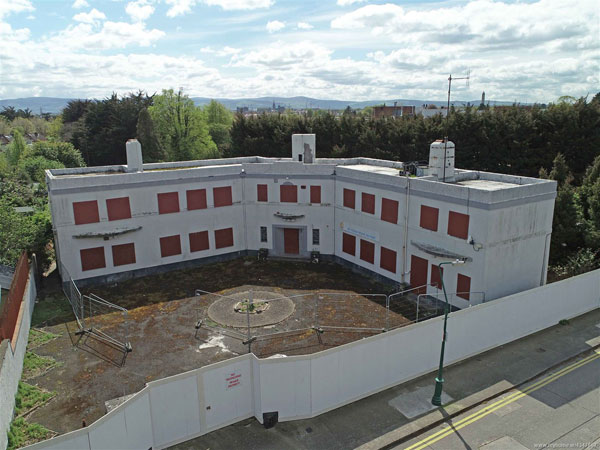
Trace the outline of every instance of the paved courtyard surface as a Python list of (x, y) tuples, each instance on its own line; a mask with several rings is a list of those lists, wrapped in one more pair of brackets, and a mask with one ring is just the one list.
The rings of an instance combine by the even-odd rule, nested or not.
[[(522, 384), (552, 368), (544, 377), (576, 362), (595, 353), (592, 349), (600, 343), (600, 310), (595, 310), (563, 325), (556, 326), (448, 367), (444, 374), (445, 381), (444, 392), (452, 401), (443, 407), (428, 411), (427, 403), (433, 393), (435, 373), (430, 374), (335, 410), (312, 419), (278, 423), (275, 427), (267, 430), (254, 419), (246, 420), (174, 447), (178, 449), (208, 449), (215, 450), (237, 448), (252, 449), (350, 449), (359, 447), (363, 450), (387, 448), (406, 448), (434, 433), (436, 429), (408, 441), (412, 433), (421, 434), (421, 430), (464, 408), (483, 402), (481, 408), (498, 401), (501, 397), (485, 402), (489, 397)], [(448, 436), (448, 441), (441, 440), (431, 445), (436, 449), (474, 449), (487, 444), (496, 446), (482, 447), (487, 450), (506, 450), (519, 449), (517, 444), (531, 449), (535, 443), (561, 442), (593, 438), (593, 433), (599, 434), (598, 415), (600, 376), (598, 359), (578, 368), (549, 384), (498, 410), (481, 420), (479, 431), (462, 430), (472, 442), (465, 439), (465, 435)], [(487, 435), (484, 420), (493, 422)], [(467, 415), (475, 413), (479, 409), (472, 409)]]
[[(78, 337), (73, 314), (57, 279), (46, 279), (34, 311), (33, 326), (60, 335), (57, 339), (34, 349), (38, 355), (53, 357), (60, 365), (29, 382), (47, 390), (57, 392), (56, 397), (31, 415), (29, 421), (41, 424), (54, 431), (62, 433), (79, 428), (84, 419), (88, 425), (106, 413), (105, 401), (137, 392), (148, 382), (224, 360), (249, 351), (240, 339), (221, 334), (219, 325), (203, 326), (197, 333), (194, 326), (199, 318), (206, 318), (207, 311), (215, 296), (194, 296), (196, 288), (228, 295), (251, 290), (271, 291), (283, 296), (323, 292), (343, 292), (346, 303), (323, 301), (319, 310), (321, 323), (335, 323), (338, 317), (346, 324), (360, 326), (385, 323), (385, 306), (359, 295), (393, 289), (335, 264), (314, 264), (298, 262), (260, 262), (250, 259), (240, 259), (194, 269), (143, 278), (87, 290), (109, 301), (129, 309), (127, 322), (120, 313), (103, 314), (94, 319), (94, 324), (107, 334), (123, 340), (127, 324), (127, 337), (133, 348), (122, 367), (123, 352), (89, 336)], [(305, 328), (313, 324), (314, 303), (312, 294), (304, 301), (295, 301), (293, 313), (277, 324), (251, 330), (259, 337), (251, 348), (258, 357), (267, 357), (273, 354), (303, 354), (310, 353), (364, 337), (365, 333), (326, 332), (319, 336), (312, 330), (270, 338), (267, 333)], [(409, 322), (398, 314), (391, 314), (391, 322), (396, 325)]]

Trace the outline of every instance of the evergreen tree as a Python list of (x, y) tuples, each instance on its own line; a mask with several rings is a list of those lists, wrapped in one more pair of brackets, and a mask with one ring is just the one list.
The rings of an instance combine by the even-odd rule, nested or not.
[(6, 151), (6, 160), (10, 166), (15, 167), (18, 165), (19, 161), (24, 154), (26, 150), (26, 144), (22, 134), (19, 130), (14, 130), (13, 139), (9, 145)]
[(166, 152), (159, 141), (154, 129), (154, 125), (147, 108), (142, 108), (139, 113), (137, 125), (137, 139), (141, 142), (143, 158), (144, 162), (160, 162), (166, 160)]

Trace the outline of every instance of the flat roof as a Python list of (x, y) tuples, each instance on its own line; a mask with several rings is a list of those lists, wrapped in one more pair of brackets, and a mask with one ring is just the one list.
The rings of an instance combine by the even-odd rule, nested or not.
[(520, 186), (516, 183), (497, 181), (482, 179), (474, 179), (472, 180), (467, 180), (459, 181), (455, 184), (457, 184), (471, 188), (483, 190), (488, 191), (495, 191)]
[(387, 175), (395, 176), (399, 176), (399, 169), (395, 168), (386, 167), (378, 166), (363, 164), (358, 164), (354, 165), (346, 165), (343, 167), (350, 169), (364, 171), (372, 173)]

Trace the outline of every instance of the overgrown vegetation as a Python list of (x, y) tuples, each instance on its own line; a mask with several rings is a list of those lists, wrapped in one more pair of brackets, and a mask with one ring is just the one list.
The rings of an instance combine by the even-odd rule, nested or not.
[(31, 423), (22, 418), (16, 418), (11, 424), (8, 433), (8, 443), (7, 450), (14, 450), (41, 441), (51, 438), (56, 434), (39, 424), (35, 423)]
[(30, 351), (38, 347), (59, 337), (59, 335), (57, 334), (33, 328), (31, 328), (29, 334), (27, 346), (27, 350)]
[(29, 380), (33, 378), (37, 377), (43, 374), (54, 367), (58, 365), (57, 361), (53, 358), (40, 356), (32, 352), (27, 351), (25, 355), (24, 360), (22, 378), (24, 380)]

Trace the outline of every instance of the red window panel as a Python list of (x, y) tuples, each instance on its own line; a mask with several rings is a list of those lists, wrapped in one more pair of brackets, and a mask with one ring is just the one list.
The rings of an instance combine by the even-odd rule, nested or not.
[[(435, 285), (438, 289), (442, 289), (441, 279), (440, 277), (439, 266), (432, 263), (431, 268), (430, 282), (434, 287)], [(443, 267), (441, 268), (442, 274), (443, 277)]]
[(194, 190), (187, 190), (186, 192), (187, 210), (192, 210), (207, 209), (207, 200), (206, 189), (196, 189)]
[(382, 198), (382, 203), (381, 220), (396, 224), (398, 219), (398, 207), (399, 205), (398, 201), (385, 198)]
[(464, 214), (451, 211), (450, 210), (448, 220), (448, 233), (449, 235), (463, 239), (468, 239), (469, 219), (469, 215)]
[(343, 206), (346, 207), (354, 209), (355, 207), (355, 191), (350, 189), (345, 189), (344, 187), (343, 192)]
[(438, 224), (439, 210), (438, 208), (430, 207), (425, 205), (421, 205), (420, 220), (420, 227), (433, 231), (438, 231)]
[(260, 202), (268, 202), (268, 185), (264, 184), (258, 184), (257, 187), (257, 201)]
[(181, 244), (179, 235), (173, 235), (171, 236), (161, 237), (160, 239), (161, 257), (167, 257), (175, 255), (181, 254)]
[(388, 249), (384, 247), (381, 247), (380, 258), (380, 267), (392, 273), (396, 273), (396, 268), (397, 254), (395, 251)]
[(180, 211), (179, 205), (178, 192), (170, 192), (168, 193), (161, 193), (157, 194), (158, 200), (159, 214), (163, 214), (176, 213)]
[(215, 246), (217, 249), (234, 246), (233, 230), (234, 229), (230, 228), (225, 229), (215, 230)]
[(131, 213), (129, 197), (123, 197), (119, 198), (107, 199), (106, 203), (109, 221), (127, 219), (131, 218)]
[(134, 243), (130, 243), (126, 244), (114, 245), (112, 247), (113, 265), (118, 266), (137, 263), (136, 262), (135, 247)]
[(93, 201), (73, 202), (74, 219), (76, 225), (83, 224), (94, 223), (99, 222), (99, 215), (97, 201), (95, 200), (91, 200)]
[(426, 287), (427, 282), (428, 262), (426, 259), (413, 255), (411, 255), (410, 282), (411, 288), (421, 288), (414, 291), (417, 294), (422, 294), (426, 293), (427, 288)]
[(375, 213), (375, 195), (366, 193), (362, 193), (361, 202), (361, 211), (366, 213), (373, 214)]
[(364, 240), (360, 239), (360, 259), (370, 263), (374, 265), (375, 244), (369, 241)]
[(231, 186), (221, 187), (213, 188), (214, 207), (218, 207), (229, 206), (233, 204), (232, 199), (232, 190)]
[(345, 253), (355, 256), (356, 250), (356, 237), (352, 235), (345, 233), (343, 233), (342, 246), (342, 251)]
[(310, 203), (313, 204), (320, 204), (321, 202), (321, 186), (310, 186)]
[(470, 301), (470, 294), (471, 278), (461, 274), (457, 274), (457, 296)]
[(280, 188), (280, 202), (286, 202), (297, 203), (297, 186), (293, 185), (281, 185)]
[(209, 249), (209, 238), (208, 231), (203, 231), (199, 232), (190, 233), (189, 236), (190, 251), (195, 252)]
[(104, 251), (104, 247), (95, 247), (97, 248), (80, 249), (80, 257), (81, 261), (82, 271), (92, 270), (106, 267), (105, 256)]

